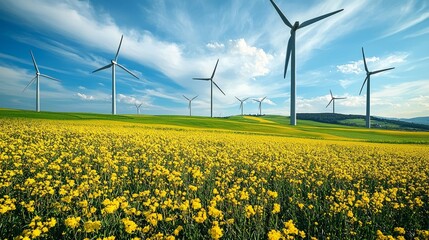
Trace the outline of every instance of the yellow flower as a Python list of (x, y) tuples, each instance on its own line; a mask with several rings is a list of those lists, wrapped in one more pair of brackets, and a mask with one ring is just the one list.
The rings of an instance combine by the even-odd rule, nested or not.
[(268, 239), (271, 240), (280, 240), (282, 237), (282, 233), (280, 231), (274, 230), (270, 230), (268, 233)]
[(284, 222), (283, 234), (284, 233), (286, 235), (298, 235), (299, 232), (298, 228), (296, 228), (293, 222), (293, 220), (288, 220), (290, 221)]
[(200, 209), (202, 206), (201, 202), (199, 198), (194, 198), (196, 199), (191, 200), (191, 204), (193, 209), (196, 210)]
[(405, 233), (405, 229), (401, 227), (396, 227), (395, 226), (394, 231), (401, 235), (404, 235)]
[(138, 225), (136, 223), (128, 218), (123, 218), (122, 221), (125, 227), (125, 231), (130, 234), (134, 232), (136, 229), (137, 231)]
[(269, 196), (274, 199), (278, 197), (278, 193), (276, 191), (272, 191), (268, 190), (267, 192), (268, 196)]
[(90, 220), (84, 223), (84, 228), (85, 232), (89, 233), (97, 231), (101, 228), (101, 221), (92, 221)]
[(246, 218), (250, 218), (252, 216), (256, 214), (256, 212), (253, 207), (252, 205), (246, 205), (245, 209), (246, 213), (245, 211)]
[(79, 226), (81, 218), (79, 217), (67, 217), (69, 218), (65, 219), (65, 224), (66, 226), (74, 229), (75, 228)]
[(31, 236), (33, 237), (31, 238), (36, 238), (40, 236), (42, 232), (40, 229), (37, 228), (33, 230)]
[(176, 236), (178, 236), (180, 232), (181, 230), (182, 232), (183, 228), (180, 224), (174, 231), (173, 234)]
[(222, 237), (223, 235), (223, 231), (219, 226), (217, 221), (215, 221), (214, 220), (213, 225), (211, 229), (209, 229), (209, 233), (213, 240), (214, 239), (218, 239)]
[(280, 212), (280, 204), (276, 203), (275, 202), (273, 208), (272, 213), (275, 214)]

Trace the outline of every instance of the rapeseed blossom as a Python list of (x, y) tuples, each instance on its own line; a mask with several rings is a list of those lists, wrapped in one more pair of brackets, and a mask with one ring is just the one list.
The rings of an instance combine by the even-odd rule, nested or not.
[(303, 239), (384, 239), (389, 238), (402, 239), (408, 236), (426, 240), (429, 235), (424, 220), (428, 215), (429, 177), (425, 169), (429, 169), (428, 146), (424, 145), (370, 143), (290, 138), (242, 133), (222, 132), (104, 121), (70, 121), (10, 120), (0, 119), (0, 220), (2, 238), (13, 239), (204, 239), (210, 238), (241, 239)]

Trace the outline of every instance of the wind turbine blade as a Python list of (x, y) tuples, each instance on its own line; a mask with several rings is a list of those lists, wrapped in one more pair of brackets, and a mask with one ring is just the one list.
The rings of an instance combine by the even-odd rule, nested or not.
[(122, 65), (118, 63), (117, 62), (117, 66), (118, 66), (133, 76), (137, 79), (139, 79), (136, 75)]
[(292, 49), (294, 44), (293, 42), (292, 35), (289, 39), (286, 53), (285, 61), (284, 74), (284, 79), (286, 76), (288, 64), (291, 54)]
[(59, 82), (61, 81), (57, 79), (44, 74), (41, 74), (39, 75), (49, 79)]
[(182, 95), (183, 97), (189, 101), (191, 100), (184, 95)]
[(213, 81), (212, 81), (215, 86), (225, 95), (226, 95), (218, 85)]
[(260, 100), (261, 102), (265, 100), (266, 96)]
[(142, 105), (142, 103), (141, 103), (138, 105), (139, 109)]
[(341, 97), (343, 98), (334, 98), (337, 99), (346, 99), (346, 97)]
[(214, 70), (211, 76), (211, 78), (212, 80), (214, 76), (218, 65), (219, 59), (218, 59), (215, 66)]
[(366, 63), (366, 60), (363, 47), (362, 48), (362, 52), (364, 64), (365, 70), (368, 74), (369, 71)]
[(117, 61), (119, 52), (120, 50), (123, 38), (123, 36), (122, 34), (119, 46), (117, 52), (115, 56), (115, 63)]
[(95, 72), (103, 70), (111, 67), (113, 65), (111, 63), (107, 65), (98, 69), (93, 71), (92, 73), (96, 73)]
[(334, 99), (332, 98), (326, 107), (327, 108), (331, 103)]
[(376, 74), (381, 72), (391, 70), (395, 68), (393, 66), (392, 68), (382, 69), (384, 70), (378, 70), (370, 73), (372, 74)]
[(37, 77), (36, 75), (26, 86), (23, 90), (22, 92), (24, 92), (34, 81)]
[(285, 24), (291, 28), (293, 28), (292, 24), (289, 21), (278, 7), (273, 0), (270, 0), (275, 9)]
[(256, 99), (252, 99), (255, 100), (253, 101), (260, 102), (260, 101)]
[(242, 102), (242, 100), (241, 100), (237, 97), (235, 95), (235, 97), (238, 101)]
[(359, 95), (361, 95), (362, 90), (366, 82), (369, 78), (369, 76), (368, 74), (364, 81), (362, 87), (361, 87)]
[(331, 98), (335, 98), (334, 97), (331, 90), (330, 91)]
[(194, 80), (199, 80), (208, 81), (212, 79), (208, 78), (191, 78)]
[(335, 14), (344, 10), (345, 9), (341, 9), (318, 17), (305, 21), (301, 24), (300, 25), (297, 29), (305, 27), (311, 24), (321, 20)]
[(189, 101), (191, 101), (198, 97), (198, 95), (196, 96)]
[(31, 53), (33, 63), (35, 68), (36, 73), (39, 73), (39, 70), (36, 62), (33, 54), (31, 50), (30, 51), (30, 55)]
[(249, 99), (249, 98), (250, 97), (246, 98), (243, 100), (242, 99), (243, 102)]

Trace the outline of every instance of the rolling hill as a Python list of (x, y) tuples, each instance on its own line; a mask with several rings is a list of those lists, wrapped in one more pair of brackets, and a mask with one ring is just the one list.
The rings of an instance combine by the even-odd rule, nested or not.
[(429, 144), (429, 132), (406, 131), (378, 129), (367, 129), (359, 127), (345, 125), (344, 121), (349, 121), (351, 120), (338, 114), (338, 124), (330, 123), (325, 123), (323, 117), (328, 118), (328, 116), (321, 114), (312, 116), (313, 120), (304, 120), (303, 118), (310, 115), (298, 115), (298, 126), (290, 126), (288, 117), (272, 115), (260, 116), (235, 116), (224, 118), (194, 117), (183, 116), (131, 115), (115, 115), (83, 113), (36, 112), (32, 111), (5, 109), (0, 109), (0, 121), (3, 119), (40, 119), (64, 121), (65, 124), (70, 121), (90, 121), (97, 124), (103, 124), (103, 121), (111, 121), (134, 124), (131, 127), (151, 127), (156, 128), (195, 129), (207, 131), (225, 131), (243, 134), (272, 135), (286, 137), (320, 139), (346, 141), (358, 141), (375, 142), (398, 143), (406, 143)]

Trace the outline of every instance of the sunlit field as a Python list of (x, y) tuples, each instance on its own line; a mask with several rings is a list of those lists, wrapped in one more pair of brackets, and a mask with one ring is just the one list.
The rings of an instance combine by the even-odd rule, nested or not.
[(173, 127), (101, 120), (76, 121), (0, 118), (0, 239), (276, 239), (429, 239), (429, 144), (394, 144), (310, 139)]

